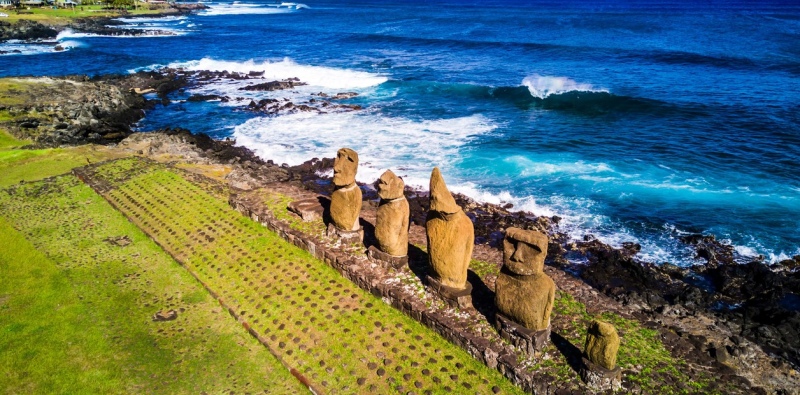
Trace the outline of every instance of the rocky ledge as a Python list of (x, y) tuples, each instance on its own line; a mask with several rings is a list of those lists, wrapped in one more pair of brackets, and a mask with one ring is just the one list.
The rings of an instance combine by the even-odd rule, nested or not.
[(73, 76), (61, 78), (13, 78), (8, 80), (15, 88), (2, 93), (6, 104), (0, 107), (0, 111), (10, 115), (0, 123), (9, 132), (19, 138), (32, 139), (42, 146), (55, 146), (63, 144), (106, 143), (118, 142), (132, 133), (132, 126), (144, 116), (144, 111), (155, 104), (136, 92), (154, 92), (161, 97), (183, 86), (183, 81), (176, 75), (143, 72), (127, 76), (107, 76), (95, 78), (84, 76)]
[(11, 40), (21, 40), (26, 41), (52, 39), (56, 37), (58, 31), (52, 27), (46, 26), (38, 22), (27, 20), (22, 20), (16, 23), (11, 23), (3, 21), (0, 21), (0, 42)]

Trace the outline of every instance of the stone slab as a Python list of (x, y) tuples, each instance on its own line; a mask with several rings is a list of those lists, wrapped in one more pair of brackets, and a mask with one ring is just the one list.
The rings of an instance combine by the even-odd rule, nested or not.
[(324, 209), (318, 198), (310, 198), (301, 200), (293, 201), (287, 205), (288, 210), (298, 215), (305, 222), (310, 222), (315, 220), (319, 220), (323, 218)]
[(357, 230), (351, 231), (340, 229), (331, 223), (329, 223), (326, 232), (326, 236), (333, 238), (339, 239), (344, 243), (363, 243), (364, 235), (363, 226)]
[(619, 366), (612, 370), (609, 370), (601, 366), (590, 361), (584, 356), (582, 360), (580, 371), (580, 375), (583, 380), (588, 386), (597, 391), (616, 390), (621, 389), (622, 370)]
[(462, 290), (443, 285), (441, 282), (427, 274), (426, 279), (427, 286), (433, 293), (437, 295), (451, 307), (457, 307), (463, 309), (469, 309), (473, 308), (471, 295), (473, 286), (468, 282), (466, 282), (466, 288)]
[(521, 325), (511, 320), (497, 312), (495, 325), (501, 337), (507, 340), (527, 354), (531, 356), (536, 356), (549, 343), (551, 330), (551, 324), (546, 329), (539, 331), (532, 330)]
[(404, 267), (408, 267), (408, 256), (394, 256), (386, 253), (380, 250), (375, 246), (370, 246), (367, 251), (367, 256), (373, 260), (381, 264), (386, 267), (391, 267), (398, 270)]

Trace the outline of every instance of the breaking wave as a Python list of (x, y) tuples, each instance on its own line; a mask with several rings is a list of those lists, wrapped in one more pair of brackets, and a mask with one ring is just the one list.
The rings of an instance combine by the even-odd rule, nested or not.
[(279, 80), (293, 78), (298, 78), (309, 85), (334, 89), (355, 89), (366, 88), (379, 85), (387, 81), (387, 77), (377, 74), (359, 71), (319, 66), (305, 65), (299, 64), (287, 58), (281, 61), (273, 62), (266, 61), (258, 62), (251, 60), (243, 62), (216, 60), (209, 58), (194, 61), (173, 63), (167, 67), (196, 71), (208, 70), (213, 71), (224, 71), (246, 73), (254, 72), (263, 73), (264, 79)]
[(263, 4), (234, 2), (227, 4), (212, 4), (205, 10), (197, 14), (203, 16), (234, 15), (256, 15), (283, 14), (292, 12), (297, 10), (310, 8), (304, 4), (297, 3)]

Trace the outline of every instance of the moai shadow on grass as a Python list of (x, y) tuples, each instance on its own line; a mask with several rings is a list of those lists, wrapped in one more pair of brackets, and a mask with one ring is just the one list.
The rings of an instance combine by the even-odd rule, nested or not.
[(374, 234), (377, 241), (377, 246), (369, 246), (367, 253), (370, 258), (386, 264), (397, 269), (408, 265), (409, 204), (404, 195), (404, 183), (402, 179), (394, 174), (391, 170), (386, 170), (375, 184), (380, 201), (377, 210), (375, 229)]
[(621, 388), (621, 368), (616, 366), (617, 355), (620, 344), (620, 339), (616, 330), (610, 323), (594, 320), (589, 324), (580, 373), (581, 377), (587, 385), (597, 390), (613, 390)]
[(542, 350), (549, 340), (551, 328), (550, 318), (554, 302), (556, 287), (552, 279), (543, 272), (545, 258), (547, 254), (548, 238), (545, 234), (537, 231), (507, 228), (504, 243), (504, 264), (496, 281), (495, 298), (497, 309), (495, 324), (501, 336), (532, 356)]
[(467, 272), (474, 246), (474, 230), (472, 221), (456, 203), (446, 185), (439, 169), (434, 167), (430, 181), (430, 208), (427, 218), (426, 227), (429, 263), (431, 271), (427, 278), (427, 284), (433, 292), (437, 294), (451, 306), (465, 309), (472, 307), (471, 295), (473, 286), (467, 281)]
[(335, 189), (331, 196), (329, 213), (330, 221), (327, 227), (327, 236), (339, 238), (344, 242), (362, 242), (364, 238), (364, 233), (359, 220), (362, 203), (362, 192), (356, 183), (355, 178), (358, 167), (358, 155), (354, 150), (347, 148), (342, 148), (337, 151), (337, 155), (334, 162), (334, 171), (333, 182)]

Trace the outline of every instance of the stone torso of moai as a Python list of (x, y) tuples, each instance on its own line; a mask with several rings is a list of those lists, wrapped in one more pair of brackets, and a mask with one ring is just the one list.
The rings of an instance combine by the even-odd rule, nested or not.
[(377, 191), (380, 201), (377, 211), (375, 234), (380, 250), (385, 253), (397, 257), (406, 256), (408, 252), (409, 210), (409, 205), (404, 195), (404, 183), (402, 179), (394, 174), (391, 170), (386, 170), (377, 182)]
[(588, 386), (596, 390), (616, 390), (621, 388), (622, 369), (616, 365), (617, 357), (620, 344), (620, 338), (614, 326), (605, 322), (593, 320), (587, 329), (587, 334), (580, 374)]
[(550, 317), (553, 306), (556, 288), (554, 281), (543, 272), (545, 258), (547, 254), (548, 237), (541, 232), (512, 228), (508, 228), (504, 241), (504, 265), (496, 281), (496, 290), (495, 301), (498, 312), (498, 326), (502, 332), (509, 329), (508, 319), (528, 330), (516, 330), (541, 339), (531, 339), (533, 349), (539, 350), (549, 337)]
[(336, 228), (346, 231), (360, 230), (359, 219), (362, 203), (362, 193), (355, 181), (355, 178), (358, 166), (358, 154), (350, 148), (343, 148), (337, 151), (337, 156), (334, 163), (334, 171), (333, 182), (335, 189), (331, 196), (330, 213), (331, 222)]
[(473, 250), (474, 242), (474, 230), (472, 222), (456, 202), (447, 187), (438, 168), (434, 168), (430, 181), (430, 210), (428, 214), (426, 224), (429, 262), (433, 271), (431, 277), (442, 285), (457, 290), (464, 290), (468, 288), (467, 273)]

